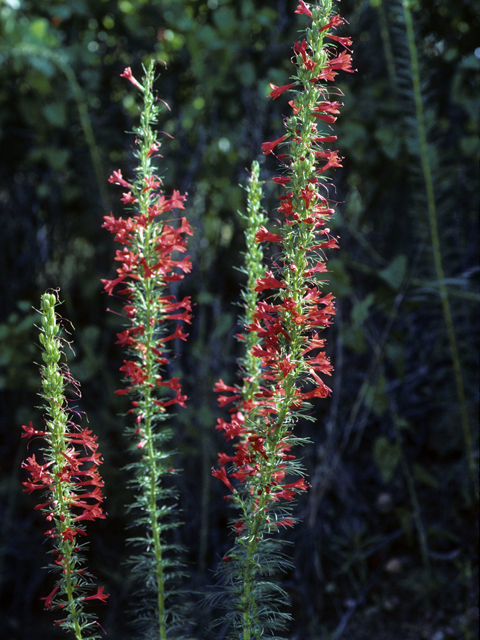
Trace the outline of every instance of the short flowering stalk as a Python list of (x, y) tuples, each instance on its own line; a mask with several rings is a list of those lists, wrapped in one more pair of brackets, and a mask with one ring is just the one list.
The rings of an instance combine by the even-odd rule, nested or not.
[(274, 141), (261, 145), (266, 155), (282, 149), (278, 157), (285, 171), (272, 179), (287, 191), (280, 197), (278, 212), (285, 224), (270, 232), (263, 226), (256, 231), (256, 242), (270, 242), (273, 246), (274, 267), (256, 278), (255, 293), (259, 295), (253, 317), (245, 329), (254, 337), (249, 343), (250, 355), (260, 360), (260, 377), (255, 373), (258, 386), (252, 398), (246, 400), (243, 385), (231, 387), (217, 382), (217, 391), (231, 392), (218, 398), (223, 406), (232, 403), (230, 421), (220, 420), (217, 426), (229, 440), (238, 436), (235, 456), (219, 455), (219, 469), (213, 472), (232, 492), (230, 499), (242, 512), (234, 527), (237, 533), (234, 547), (225, 560), (232, 566), (233, 584), (236, 591), (236, 615), (231, 616), (237, 639), (256, 640), (282, 627), (288, 615), (278, 609), (284, 595), (269, 579), (273, 569), (286, 563), (272, 534), (280, 527), (293, 526), (292, 507), (296, 494), (307, 489), (304, 470), (291, 451), (293, 447), (306, 442), (295, 436), (293, 428), (300, 417), (312, 419), (307, 413), (312, 398), (325, 398), (331, 392), (320, 376), (331, 375), (332, 368), (324, 350), (324, 341), (318, 333), (330, 324), (335, 311), (331, 294), (322, 294), (318, 275), (326, 272), (325, 250), (339, 246), (325, 225), (334, 211), (328, 198), (326, 170), (342, 165), (338, 153), (323, 146), (337, 139), (330, 131), (342, 105), (331, 97), (341, 95), (339, 90), (328, 86), (340, 70), (351, 72), (351, 55), (337, 48), (350, 49), (351, 39), (332, 33), (344, 20), (332, 12), (332, 0), (320, 0), (314, 5), (300, 1), (295, 12), (308, 16), (310, 23), (302, 40), (294, 45), (296, 72), (291, 83), (279, 87), (272, 85), (271, 97), (276, 99), (288, 91), (292, 98), (289, 102), (292, 112), (285, 120), (286, 133)]
[(85, 602), (94, 600), (105, 601), (108, 597), (102, 586), (92, 593), (95, 588), (87, 571), (81, 549), (86, 545), (79, 542), (86, 534), (84, 522), (105, 518), (101, 505), (103, 501), (102, 489), (104, 485), (98, 471), (101, 459), (96, 438), (89, 429), (81, 429), (74, 421), (65, 394), (67, 387), (79, 396), (79, 384), (72, 377), (66, 364), (61, 362), (64, 353), (60, 326), (55, 312), (56, 298), (53, 293), (45, 293), (41, 299), (42, 324), (39, 336), (43, 349), (42, 357), (45, 364), (41, 367), (45, 420), (45, 430), (35, 430), (31, 423), (23, 428), (23, 437), (34, 439), (41, 438), (46, 442), (42, 450), (43, 462), (38, 462), (34, 453), (21, 465), (29, 474), (29, 478), (23, 484), (28, 493), (39, 490), (45, 494), (42, 503), (35, 508), (42, 511), (51, 527), (45, 534), (53, 543), (53, 568), (59, 575), (55, 587), (45, 601), (45, 608), (61, 611), (65, 617), (55, 624), (72, 632), (77, 640), (89, 638), (101, 638), (96, 633), (98, 626), (95, 616), (84, 611)]
[(165, 376), (165, 368), (169, 361), (167, 349), (174, 339), (186, 340), (187, 336), (179, 322), (191, 323), (191, 304), (189, 296), (179, 301), (168, 290), (169, 284), (180, 281), (191, 268), (189, 257), (173, 257), (186, 252), (186, 235), (192, 235), (191, 227), (184, 217), (172, 219), (165, 218), (175, 209), (183, 209), (185, 197), (175, 190), (169, 198), (162, 191), (162, 180), (155, 172), (153, 161), (161, 146), (152, 127), (157, 121), (159, 109), (152, 88), (155, 70), (152, 60), (141, 83), (134, 78), (129, 68), (122, 75), (141, 91), (143, 106), (140, 125), (134, 129), (137, 147), (135, 154), (138, 161), (135, 179), (127, 181), (119, 171), (114, 171), (109, 181), (124, 188), (122, 202), (135, 213), (126, 219), (106, 215), (103, 226), (115, 235), (115, 240), (123, 246), (114, 259), (120, 263), (115, 279), (102, 281), (109, 296), (117, 286), (123, 287), (117, 292), (126, 298), (124, 310), (128, 328), (117, 334), (119, 344), (126, 348), (128, 356), (121, 367), (126, 387), (117, 391), (118, 395), (129, 394), (132, 398), (132, 406), (129, 412), (133, 419), (133, 425), (127, 428), (127, 434), (132, 441), (136, 460), (129, 466), (135, 473), (136, 496), (132, 507), (137, 515), (137, 525), (145, 531), (145, 537), (131, 540), (142, 554), (132, 556), (133, 570), (143, 588), (141, 592), (142, 620), (148, 619), (151, 628), (145, 630), (148, 637), (172, 638), (176, 628), (176, 614), (170, 598), (175, 592), (175, 579), (181, 575), (177, 549), (166, 541), (166, 532), (179, 524), (176, 515), (176, 492), (165, 484), (165, 478), (175, 473), (171, 463), (172, 451), (165, 451), (165, 443), (171, 438), (171, 431), (165, 425), (168, 415), (167, 408), (176, 405), (186, 407), (179, 378)]

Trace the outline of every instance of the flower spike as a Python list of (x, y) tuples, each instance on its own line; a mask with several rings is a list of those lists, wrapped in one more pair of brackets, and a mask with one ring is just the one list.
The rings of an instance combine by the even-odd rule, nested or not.
[(189, 295), (178, 301), (169, 291), (169, 285), (182, 280), (191, 269), (189, 256), (177, 257), (186, 252), (187, 237), (193, 233), (185, 217), (169, 217), (173, 211), (184, 209), (185, 196), (176, 191), (167, 196), (162, 189), (162, 182), (153, 165), (161, 145), (153, 128), (159, 112), (158, 99), (153, 95), (154, 65), (152, 60), (141, 83), (135, 80), (129, 67), (122, 75), (141, 91), (144, 104), (139, 127), (134, 128), (137, 147), (135, 154), (138, 161), (135, 180), (126, 181), (120, 171), (114, 171), (109, 181), (127, 190), (120, 199), (133, 212), (127, 219), (105, 216), (103, 227), (113, 234), (122, 248), (116, 251), (117, 276), (111, 280), (101, 280), (109, 296), (116, 290), (125, 299), (124, 312), (127, 327), (117, 334), (117, 342), (128, 352), (120, 368), (125, 386), (114, 393), (132, 397), (130, 413), (134, 422), (125, 429), (131, 443), (132, 464), (135, 492), (134, 504), (138, 527), (145, 534), (132, 540), (138, 552), (131, 560), (139, 585), (150, 585), (141, 587), (138, 603), (138, 622), (144, 626), (145, 633), (160, 638), (174, 638), (179, 628), (177, 614), (172, 615), (173, 596), (182, 575), (181, 564), (169, 537), (172, 529), (178, 526), (176, 491), (165, 484), (165, 477), (172, 475), (171, 452), (164, 448), (171, 436), (166, 424), (169, 408), (176, 405), (184, 408), (187, 398), (182, 392), (179, 378), (165, 376), (165, 368), (169, 361), (168, 346), (178, 339), (183, 341), (188, 339), (182, 324), (191, 322), (191, 301)]
[(85, 567), (85, 560), (81, 554), (78, 536), (85, 537), (86, 533), (83, 522), (106, 518), (102, 506), (103, 499), (102, 491), (104, 484), (97, 469), (102, 461), (98, 448), (97, 439), (88, 428), (82, 430), (73, 422), (64, 391), (70, 386), (79, 395), (79, 383), (73, 379), (66, 364), (60, 363), (64, 356), (61, 329), (55, 309), (57, 303), (56, 294), (46, 292), (41, 299), (42, 324), (39, 339), (43, 347), (42, 357), (45, 364), (41, 368), (44, 405), (46, 426), (44, 431), (35, 430), (30, 422), (28, 426), (23, 426), (23, 437), (42, 437), (45, 442), (42, 452), (44, 462), (38, 462), (34, 453), (21, 465), (29, 474), (28, 480), (23, 482), (25, 492), (42, 491), (46, 500), (35, 508), (44, 513), (49, 524), (54, 526), (44, 533), (54, 545), (52, 569), (59, 574), (55, 586), (49, 595), (43, 598), (46, 609), (61, 611), (63, 617), (57, 624), (63, 628), (71, 630), (77, 640), (100, 638), (95, 632), (99, 626), (94, 615), (85, 611), (84, 604), (88, 601), (97, 600), (105, 602), (108, 597), (102, 586), (92, 595), (87, 595), (95, 588)]
[[(327, 84), (341, 71), (352, 71), (350, 53), (336, 53), (336, 46), (350, 47), (350, 38), (333, 37), (334, 44), (323, 41), (343, 20), (332, 12), (332, 0), (321, 0), (307, 4), (300, 0), (296, 12), (310, 18), (304, 38), (294, 45), (295, 82), (278, 87), (273, 85), (270, 95), (274, 100), (287, 90), (294, 96), (289, 102), (292, 112), (285, 120), (285, 134), (273, 142), (264, 142), (262, 148), (266, 156), (282, 143), (282, 173), (272, 179), (283, 188), (277, 215), (285, 223), (273, 232), (267, 229), (265, 216), (260, 219), (249, 201), (249, 233), (257, 245), (273, 243), (274, 260), (268, 270), (259, 268), (252, 258), (254, 247), (247, 242), (246, 269), (249, 279), (244, 295), (246, 310), (242, 340), (246, 347), (246, 355), (241, 361), (241, 384), (216, 386), (223, 394), (218, 399), (221, 406), (229, 406), (230, 419), (219, 419), (217, 426), (233, 444), (234, 455), (219, 454), (219, 468), (212, 473), (230, 489), (229, 501), (241, 511), (232, 525), (236, 541), (219, 568), (227, 577), (223, 582), (231, 586), (225, 597), (235, 612), (231, 617), (234, 638), (260, 638), (283, 629), (288, 618), (285, 595), (272, 580), (275, 571), (287, 566), (278, 535), (279, 528), (295, 526), (292, 510), (296, 496), (308, 489), (303, 467), (293, 454), (294, 447), (308, 442), (295, 435), (295, 426), (300, 418), (311, 419), (311, 399), (327, 397), (331, 392), (323, 380), (333, 372), (318, 332), (329, 326), (335, 313), (333, 295), (321, 293), (322, 282), (317, 277), (326, 271), (325, 249), (337, 248), (337, 240), (329, 235), (328, 220), (334, 211), (328, 198), (328, 172), (342, 164), (338, 152), (321, 146), (337, 140), (329, 131), (343, 106), (333, 98), (339, 92)], [(252, 180), (249, 187), (252, 194), (259, 176), (256, 183)]]

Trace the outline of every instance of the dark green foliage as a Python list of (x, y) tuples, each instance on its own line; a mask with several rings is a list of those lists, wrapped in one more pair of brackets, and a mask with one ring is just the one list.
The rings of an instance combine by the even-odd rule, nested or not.
[[(41, 568), (42, 522), (31, 517), (33, 503), (20, 492), (19, 464), (25, 452), (19, 433), (40, 381), (31, 357), (35, 351), (30, 308), (46, 287), (61, 287), (65, 314), (75, 325), (76, 357), (71, 360), (71, 373), (83, 383), (79, 407), (97, 427), (104, 463), (108, 519), (91, 527), (90, 566), (110, 594), (110, 604), (98, 611), (103, 628), (118, 640), (131, 638), (124, 621), (131, 588), (123, 566), (126, 489), (122, 435), (117, 415), (128, 408), (125, 400), (114, 395), (121, 352), (113, 344), (118, 319), (106, 314), (100, 281), (111, 266), (111, 242), (99, 225), (117, 197), (106, 181), (111, 166), (132, 166), (130, 130), (137, 111), (119, 74), (128, 65), (135, 71), (152, 53), (168, 63), (156, 90), (172, 109), (159, 127), (176, 138), (165, 147), (166, 187), (189, 192), (186, 215), (196, 230), (190, 249), (195, 277), (181, 294), (193, 296), (195, 318), (190, 340), (172, 366), (181, 373), (190, 403), (179, 415), (174, 433), (175, 465), (185, 470), (178, 487), (186, 525), (172, 532), (172, 543), (189, 546), (193, 588), (203, 592), (213, 570), (230, 547), (223, 491), (209, 476), (222, 440), (213, 430), (218, 413), (212, 387), (218, 377), (233, 381), (238, 353), (235, 303), (239, 300), (243, 235), (235, 211), (244, 209), (243, 184), (252, 159), (261, 157), (260, 144), (281, 134), (282, 103), (265, 100), (268, 83), (285, 84), (292, 73), (290, 48), (302, 18), (293, 14), (296, 2), (234, 0), (89, 1), (4, 0), (0, 7), (0, 270), (2, 274), (0, 296), (0, 507), (1, 627), (7, 639), (61, 638), (38, 599), (50, 590)], [(300, 430), (316, 444), (302, 451), (313, 487), (299, 502), (300, 525), (286, 537), (293, 543), (282, 550), (295, 560), (282, 585), (292, 598), (295, 618), (290, 635), (315, 640), (338, 629), (340, 638), (416, 638), (442, 630), (447, 638), (476, 638), (477, 512), (472, 503), (447, 337), (431, 257), (422, 187), (406, 94), (409, 78), (393, 1), (341, 0), (354, 42), (354, 74), (341, 84), (345, 105), (336, 127), (344, 167), (336, 181), (338, 211), (331, 233), (340, 235), (341, 250), (329, 261), (331, 290), (338, 296), (337, 320), (328, 337), (334, 369), (332, 401)], [(478, 398), (478, 108), (480, 60), (478, 56), (478, 2), (424, 0), (413, 18), (425, 92), (429, 150), (432, 161), (446, 283), (451, 301), (471, 426), (476, 426)], [(268, 203), (273, 164), (261, 164)], [(198, 612), (198, 638), (216, 613)], [(421, 547), (422, 534), (430, 568), (428, 577)], [(430, 599), (432, 618), (424, 617)]]
[[(246, 535), (236, 543), (235, 547), (222, 560), (219, 570), (221, 593), (209, 593), (205, 601), (221, 607), (224, 613), (222, 618), (218, 618), (211, 626), (212, 629), (226, 622), (229, 630), (229, 638), (241, 640), (245, 635), (246, 627), (252, 638), (263, 637), (275, 639), (279, 637), (275, 633), (285, 629), (288, 622), (292, 620), (288, 593), (279, 586), (279, 577), (293, 568), (288, 548), (284, 552), (286, 540), (263, 537), (256, 547), (255, 557), (247, 559), (247, 550)], [(255, 579), (248, 600), (245, 599), (245, 575), (248, 562), (255, 563)], [(251, 623), (247, 626), (245, 617)]]

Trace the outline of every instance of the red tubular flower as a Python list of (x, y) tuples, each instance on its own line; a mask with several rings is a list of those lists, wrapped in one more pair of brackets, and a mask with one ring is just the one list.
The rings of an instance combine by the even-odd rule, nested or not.
[(299, 0), (299, 4), (296, 10), (295, 9), (295, 13), (299, 14), (303, 14), (306, 15), (311, 18), (312, 16), (312, 12), (308, 8), (305, 3), (304, 0)]
[(216, 470), (212, 467), (212, 476), (219, 478), (233, 493), (234, 489), (234, 488), (227, 476), (226, 469), (223, 467), (220, 468), (222, 469)]
[(257, 281), (257, 286), (255, 289), (256, 292), (259, 293), (266, 289), (275, 289), (287, 287), (285, 283), (275, 278), (271, 272), (266, 271), (266, 274), (264, 278), (259, 278)]
[(269, 155), (267, 154), (273, 153), (273, 149), (279, 144), (287, 139), (287, 138), (289, 136), (285, 135), (272, 142), (266, 142), (262, 144), (262, 148), (264, 152), (264, 155)]
[(338, 15), (334, 15), (326, 25), (322, 26), (319, 30), (321, 32), (328, 30), (332, 28), (337, 28), (335, 27), (339, 26), (344, 23), (344, 19), (342, 18)]
[(125, 204), (133, 204), (139, 201), (138, 200), (138, 199), (133, 196), (132, 196), (131, 192), (127, 192), (129, 193), (124, 193), (121, 199), (122, 203)]
[(277, 184), (286, 185), (290, 182), (291, 178), (290, 176), (275, 176), (274, 178), (273, 176), (273, 181), (277, 183)]
[(294, 43), (294, 50), (302, 56), (303, 63), (304, 68), (310, 71), (316, 67), (317, 63), (313, 61), (309, 55), (307, 54), (307, 50), (308, 46), (306, 40), (303, 40), (302, 43)]
[(296, 86), (296, 83), (281, 86), (277, 86), (270, 83), (270, 86), (272, 90), (269, 95), (271, 98), (275, 99), (281, 95), (284, 92)]
[(98, 600), (102, 602), (104, 602), (110, 597), (106, 594), (104, 594), (104, 588), (103, 586), (99, 588), (98, 589), (96, 593), (96, 594), (89, 596), (85, 597), (82, 599), (83, 601), (92, 600)]
[(143, 87), (142, 86), (134, 77), (132, 73), (131, 67), (127, 67), (121, 75), (120, 73), (120, 77), (123, 77), (129, 80), (132, 84), (138, 88), (143, 91)]
[(268, 231), (262, 224), (255, 235), (256, 242), (263, 242), (267, 241), (274, 242), (282, 242), (282, 236)]
[(45, 601), (45, 608), (51, 610), (53, 607), (52, 602), (55, 595), (59, 589), (60, 585), (58, 584), (57, 584), (49, 595), (49, 596), (41, 598), (41, 599)]
[(234, 392), (232, 393), (237, 393), (238, 389), (236, 387), (230, 386), (225, 384), (221, 378), (220, 378), (218, 382), (215, 383), (214, 388), (216, 392), (229, 391)]
[(343, 37), (337, 36), (333, 34), (326, 34), (326, 38), (327, 37), (334, 40), (338, 42), (343, 46), (348, 49), (352, 44), (352, 41), (350, 37)]
[(124, 180), (122, 176), (122, 174), (120, 170), (116, 171), (114, 171), (112, 175), (108, 180), (111, 184), (112, 183), (131, 189), (132, 185)]

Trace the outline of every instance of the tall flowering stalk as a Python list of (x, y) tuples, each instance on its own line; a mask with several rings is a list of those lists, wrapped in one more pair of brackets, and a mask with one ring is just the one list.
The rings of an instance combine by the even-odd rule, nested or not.
[(131, 507), (136, 515), (135, 524), (145, 533), (130, 540), (138, 551), (131, 559), (134, 574), (138, 577), (140, 612), (136, 622), (144, 624), (147, 636), (163, 639), (174, 637), (179, 622), (172, 598), (175, 592), (175, 579), (182, 575), (176, 547), (168, 542), (166, 531), (178, 526), (176, 493), (164, 480), (175, 473), (172, 467), (172, 452), (164, 448), (171, 437), (171, 430), (165, 424), (168, 418), (168, 407), (175, 405), (185, 406), (186, 396), (182, 395), (179, 378), (164, 376), (169, 361), (167, 347), (175, 339), (186, 340), (187, 335), (176, 321), (191, 323), (191, 304), (189, 296), (179, 301), (168, 290), (170, 283), (179, 282), (192, 267), (188, 257), (177, 259), (172, 256), (186, 252), (186, 235), (192, 235), (192, 230), (184, 217), (172, 219), (165, 218), (175, 209), (184, 209), (184, 197), (176, 191), (168, 198), (162, 191), (162, 180), (155, 172), (153, 161), (160, 147), (153, 125), (157, 122), (159, 107), (152, 88), (155, 71), (152, 60), (141, 83), (134, 78), (130, 69), (126, 69), (122, 75), (138, 88), (144, 98), (140, 126), (134, 128), (136, 147), (135, 156), (138, 161), (135, 178), (127, 183), (120, 171), (114, 171), (109, 181), (125, 189), (121, 200), (134, 214), (125, 219), (106, 215), (103, 226), (115, 235), (115, 240), (123, 246), (114, 259), (122, 264), (117, 270), (117, 279), (101, 281), (110, 296), (117, 285), (123, 286), (118, 292), (126, 298), (124, 310), (128, 325), (125, 330), (117, 334), (119, 344), (127, 350), (128, 356), (121, 367), (126, 388), (116, 391), (118, 395), (129, 394), (132, 398), (132, 407), (129, 412), (134, 423), (126, 429), (136, 460), (128, 467), (134, 471), (135, 498)]
[(21, 465), (29, 474), (29, 479), (22, 483), (28, 493), (38, 490), (44, 492), (45, 500), (35, 508), (44, 513), (51, 528), (44, 533), (52, 542), (52, 567), (58, 576), (54, 589), (45, 600), (45, 608), (60, 611), (64, 617), (55, 624), (72, 632), (77, 640), (102, 637), (96, 634), (98, 627), (95, 616), (84, 611), (84, 604), (93, 600), (105, 601), (108, 597), (102, 586), (92, 593), (95, 588), (90, 575), (85, 568), (85, 560), (82, 554), (85, 543), (79, 543), (86, 535), (84, 522), (106, 518), (101, 508), (103, 482), (97, 470), (101, 460), (96, 437), (86, 428), (82, 430), (74, 421), (65, 393), (68, 387), (79, 397), (79, 384), (72, 377), (66, 364), (61, 362), (64, 352), (60, 326), (55, 312), (56, 298), (53, 293), (45, 293), (41, 299), (42, 324), (39, 336), (43, 349), (42, 357), (45, 364), (41, 367), (42, 391), (40, 395), (44, 399), (45, 431), (33, 429), (32, 422), (23, 427), (24, 436), (32, 439), (42, 438), (45, 442), (42, 452), (43, 462), (37, 461), (34, 453)]
[(413, 87), (413, 100), (415, 108), (415, 121), (418, 144), (414, 145), (418, 152), (424, 181), (434, 267), (440, 295), (444, 320), (447, 330), (457, 395), (460, 407), (460, 416), (470, 477), (473, 488), (474, 499), (478, 501), (479, 480), (469, 419), (459, 351), (443, 264), (440, 241), (438, 214), (431, 159), (428, 149), (425, 110), (421, 79), (412, 12), (415, 4), (409, 0), (402, 0), (403, 15), (405, 23), (410, 61), (410, 68)]
[[(280, 198), (278, 212), (285, 222), (271, 233), (262, 224), (255, 233), (256, 241), (274, 243), (273, 267), (257, 277), (254, 292), (263, 296), (256, 301), (253, 318), (245, 328), (250, 336), (248, 357), (258, 358), (261, 366), (245, 373), (242, 385), (228, 387), (221, 381), (216, 386), (216, 391), (232, 393), (219, 396), (221, 406), (233, 403), (230, 420), (219, 420), (217, 427), (229, 440), (238, 437), (235, 456), (219, 455), (219, 467), (212, 474), (222, 480), (232, 492), (230, 499), (240, 510), (240, 517), (233, 526), (236, 533), (235, 544), (222, 563), (229, 574), (230, 596), (235, 608), (231, 618), (235, 639), (256, 640), (282, 627), (288, 616), (283, 610), (284, 593), (270, 578), (274, 571), (288, 563), (282, 554), (278, 538), (271, 536), (282, 526), (293, 526), (292, 507), (296, 494), (307, 489), (303, 467), (291, 452), (294, 445), (306, 443), (294, 435), (294, 425), (300, 417), (312, 419), (307, 413), (312, 398), (324, 398), (331, 392), (320, 376), (331, 374), (331, 366), (323, 351), (325, 340), (319, 337), (319, 331), (328, 326), (334, 313), (334, 300), (331, 294), (322, 295), (317, 275), (327, 272), (324, 250), (339, 247), (326, 225), (334, 211), (328, 198), (326, 170), (342, 165), (338, 153), (324, 147), (337, 139), (327, 128), (334, 123), (342, 105), (335, 98), (342, 93), (328, 85), (340, 70), (351, 72), (351, 54), (337, 48), (350, 50), (351, 38), (335, 35), (334, 30), (343, 23), (342, 18), (332, 12), (332, 0), (320, 0), (314, 5), (300, 1), (295, 12), (311, 18), (304, 39), (294, 44), (296, 71), (291, 83), (279, 87), (272, 85), (271, 97), (275, 99), (287, 91), (291, 94), (291, 115), (284, 120), (286, 133), (276, 140), (261, 145), (265, 154), (275, 153), (274, 149), (283, 148), (278, 156), (284, 172), (272, 179), (287, 190)], [(256, 389), (250, 398), (247, 394), (252, 386)]]

